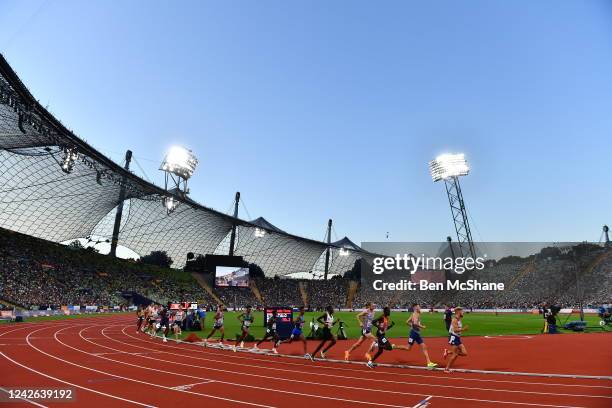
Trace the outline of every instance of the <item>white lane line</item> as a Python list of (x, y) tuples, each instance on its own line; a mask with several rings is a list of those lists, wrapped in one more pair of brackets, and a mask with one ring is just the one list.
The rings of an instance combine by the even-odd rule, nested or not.
[[(486, 379), (452, 376), (456, 380), (479, 382), (503, 383), (527, 385), (536, 385), (560, 387), (589, 388), (595, 388), (612, 389), (611, 386), (558, 383), (537, 382), (527, 381), (501, 380)], [(305, 364), (282, 361), (276, 361), (272, 359), (266, 359), (265, 362), (270, 364), (303, 367), (316, 367), (322, 370), (355, 372), (363, 374), (363, 370), (341, 367), (334, 367), (330, 365), (322, 365), (314, 366), (311, 364)], [(393, 376), (397, 376), (441, 380), (446, 380), (446, 377), (441, 376), (381, 371), (377, 371), (377, 375), (382, 374), (388, 374)], [(219, 355), (202, 348), (200, 344), (169, 339), (177, 343), (186, 344), (192, 347), (196, 347), (195, 351), (202, 355), (215, 356)], [(228, 353), (223, 357), (231, 359), (261, 362), (262, 359), (248, 356), (237, 356), (236, 354)], [(280, 354), (278, 355), (267, 355), (272, 357), (277, 356), (287, 357), (293, 359), (303, 359), (303, 356), (287, 355)], [(125, 328), (121, 331), (125, 336), (142, 341), (149, 342), (133, 336), (126, 333)], [(169, 345), (165, 345), (166, 348), (171, 348), (179, 350), (186, 350), (182, 347), (178, 347)], [(347, 365), (345, 361), (337, 361), (343, 365)], [(356, 361), (352, 364), (358, 364)], [(371, 381), (377, 381), (375, 378)]]
[[(338, 385), (308, 381), (296, 380), (279, 377), (267, 376), (241, 372), (242, 376), (257, 377), (276, 380), (309, 384), (365, 391), (379, 392), (379, 389), (373, 389)], [(431, 395), (434, 397), (447, 399), (472, 401), (532, 406), (562, 408), (585, 408), (583, 407), (567, 406), (544, 404), (535, 404), (520, 402), (501, 401), (449, 396), (441, 395)], [(194, 365), (156, 358), (155, 361), (168, 362), (172, 364), (199, 368), (207, 370), (231, 373), (236, 374), (235, 370), (230, 371), (221, 369)], [(164, 372), (178, 376), (197, 378), (189, 375), (173, 372), (166, 371), (145, 367), (139, 367), (145, 369)], [(408, 395), (418, 395), (427, 396), (427, 394), (422, 394), (414, 392), (402, 392), (385, 390), (386, 393)], [(134, 347), (141, 348), (141, 347), (122, 342), (110, 337), (103, 332), (107, 329), (103, 328), (101, 333), (108, 339), (123, 344)], [(262, 389), (266, 388), (252, 386), (244, 384), (236, 384), (241, 386)], [(129, 363), (118, 360), (109, 360), (128, 365), (136, 365)], [(110, 349), (117, 350), (110, 347), (95, 343), (91, 343), (101, 347), (105, 347)], [(235, 384), (223, 381), (216, 380), (220, 383)], [(465, 387), (451, 387), (454, 388), (465, 389)], [(558, 396), (559, 394), (550, 393), (550, 395)], [(606, 398), (612, 398), (612, 397), (603, 397)]]
[(30, 367), (16, 361), (12, 359), (2, 352), (0, 352), (1, 357), (2, 356), (11, 362), (17, 365), (30, 371), (45, 377), (59, 382), (65, 384), (81, 389), (95, 393), (101, 395), (126, 402), (132, 403), (138, 405), (150, 408), (156, 408), (155, 406), (141, 403), (106, 393), (85, 387), (66, 381), (60, 379), (36, 370)]
[[(64, 362), (87, 370), (130, 381), (144, 384), (158, 388), (167, 390), (170, 389), (166, 386), (148, 382), (114, 374), (84, 366), (52, 355), (32, 346), (38, 351), (53, 358)], [(202, 396), (234, 403), (261, 407), (266, 408), (275, 408), (271, 406), (259, 404), (217, 396), (209, 394), (201, 393), (185, 390), (174, 390), (177, 391), (195, 395)], [(71, 346), (63, 342), (56, 337), (56, 341), (64, 346), (84, 354), (92, 356), (92, 354)], [(82, 332), (87, 328), (82, 328), (78, 335), (84, 340), (93, 344), (95, 343), (82, 337)], [(95, 357), (111, 361), (119, 361), (102, 356), (95, 356)], [(62, 331), (70, 327), (65, 327), (59, 330)], [(132, 366), (142, 368), (136, 364)], [(161, 370), (154, 370), (158, 372), (164, 372)], [(197, 378), (203, 380), (205, 379), (199, 378)], [(109, 347), (101, 346), (107, 348)]]
[(129, 352), (120, 351), (116, 352), (110, 352), (94, 353), (90, 353), (95, 356), (106, 355), (119, 354), (138, 355), (142, 355), (160, 353), (163, 351), (158, 351), (138, 352)]
[(197, 385), (207, 384), (210, 383), (214, 382), (214, 380), (205, 380), (207, 381), (203, 381), (190, 384), (181, 385), (173, 387), (170, 388), (180, 390), (186, 389), (190, 389)]
[(429, 401), (431, 400), (432, 396), (428, 396), (428, 397), (416, 404), (411, 408), (422, 408), (427, 406)]
[[(25, 401), (33, 405), (44, 408), (47, 408), (47, 406), (41, 404), (31, 400), (27, 398), (19, 397), (17, 397), (17, 399)], [(5, 392), (10, 395), (10, 391), (4, 388), (0, 387), (0, 390)], [(13, 401), (9, 400), (9, 401), (14, 402), (16, 401)]]
[[(459, 386), (440, 384), (433, 384), (421, 382), (411, 382), (410, 385), (415, 385), (427, 387), (435, 387), (451, 389), (482, 391), (502, 392), (518, 394), (525, 394), (551, 396), (563, 396), (593, 398), (605, 398), (612, 399), (612, 396), (607, 396), (583, 394), (568, 394), (557, 392), (550, 392), (511, 390), (496, 388), (488, 388)], [(259, 368), (263, 370), (271, 370), (296, 374), (295, 370), (290, 370), (273, 367), (268, 367), (252, 364), (247, 365), (245, 364), (214, 359), (189, 356), (179, 353), (165, 352), (164, 354), (206, 361), (217, 362), (225, 364), (230, 364), (234, 366), (253, 368)], [(231, 371), (179, 362), (171, 360), (164, 360), (157, 357), (154, 360), (169, 362), (174, 364), (192, 367), (196, 367), (209, 370), (225, 372), (236, 372)], [(325, 383), (318, 383), (311, 381), (304, 381), (286, 378), (282, 378), (283, 381), (313, 384), (330, 387), (339, 387), (352, 388), (348, 386), (342, 386)], [(315, 373), (316, 376), (321, 376), (344, 379), (353, 379), (357, 381), (363, 380), (363, 377), (342, 376), (331, 374)], [(123, 342), (105, 334), (106, 327), (101, 332), (108, 339), (114, 342), (142, 349), (149, 349), (143, 347), (128, 343)], [(403, 382), (390, 380), (372, 379), (368, 379), (368, 381), (407, 385)], [(385, 391), (391, 393), (406, 394), (405, 392), (391, 391)], [(277, 378), (254, 374), (249, 374), (252, 375), (267, 378)], [(138, 339), (124, 332), (126, 336)], [(95, 343), (98, 347), (107, 347), (102, 345)], [(417, 394), (425, 396), (428, 394)]]
[[(290, 394), (315, 398), (361, 404), (399, 408), (405, 408), (404, 406), (348, 399), (304, 393), (295, 391), (283, 390), (283, 394)], [(182, 377), (205, 380), (211, 379), (181, 373), (143, 366), (102, 356), (98, 356), (100, 358), (122, 364), (156, 372), (160, 372)], [(161, 362), (170, 362), (175, 365), (194, 367), (207, 370), (232, 374), (238, 373), (234, 371), (198, 366), (150, 357), (143, 356), (143, 358)], [(216, 383), (231, 385), (241, 388), (249, 388), (268, 391), (278, 392), (279, 389), (269, 388), (242, 383), (238, 383), (213, 379)], [(276, 380), (285, 380), (285, 379), (277, 377), (244, 373), (245, 376), (255, 377)], [(289, 381), (312, 385), (313, 384), (328, 385), (311, 381), (286, 380)], [(89, 341), (91, 344), (112, 350), (119, 350), (111, 347)], [(102, 328), (102, 334), (108, 339), (123, 344), (127, 344), (107, 336)], [(341, 388), (350, 388), (358, 390), (365, 390), (357, 387), (346, 387), (342, 386)], [(82, 332), (85, 328), (78, 333), (82, 339)], [(141, 349), (144, 347), (134, 346)]]
[(507, 336), (501, 335), (497, 336), (491, 335), (486, 335), (482, 337), (488, 339), (510, 340), (519, 340), (532, 339), (533, 337), (534, 336), (524, 335), (511, 335)]

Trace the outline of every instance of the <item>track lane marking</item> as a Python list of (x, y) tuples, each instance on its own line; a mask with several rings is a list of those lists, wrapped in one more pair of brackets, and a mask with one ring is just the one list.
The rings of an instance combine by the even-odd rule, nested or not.
[(174, 389), (189, 389), (197, 385), (201, 385), (211, 383), (216, 381), (212, 380), (205, 380), (207, 381), (203, 381), (190, 384), (181, 385), (173, 387), (170, 388)]
[[(448, 399), (474, 401), (518, 405), (561, 408), (585, 408), (577, 406), (567, 406), (547, 404), (537, 404), (521, 402), (502, 401), (449, 396), (439, 395), (432, 395), (435, 397)], [(379, 392), (381, 390), (328, 384), (318, 383), (311, 381), (291, 380), (280, 377), (273, 377), (247, 373), (242, 373), (243, 375), (253, 377), (259, 377), (296, 382), (320, 385), (325, 385), (333, 387)], [(207, 367), (191, 365), (189, 364), (155, 358), (155, 361), (169, 362), (178, 365), (182, 365), (194, 367), (207, 370), (217, 371), (231, 373), (236, 373), (235, 371), (231, 371)], [(155, 368), (136, 366), (143, 369), (160, 371), (175, 375), (198, 378), (193, 376), (185, 374), (154, 369)], [(385, 392), (396, 394), (420, 395), (425, 396), (429, 395), (416, 392), (405, 393), (389, 390), (385, 390)], [(113, 339), (104, 333), (105, 327), (101, 333), (110, 340), (123, 344), (139, 348), (144, 348)], [(109, 359), (109, 360), (128, 365), (136, 365), (118, 360)], [(112, 349), (114, 348), (91, 342), (97, 346)], [(241, 385), (244, 386), (261, 389), (263, 388), (249, 385)], [(217, 380), (216, 382), (234, 384), (225, 381)], [(453, 388), (465, 389), (465, 387), (455, 387)], [(557, 393), (549, 393), (552, 395), (560, 395)], [(575, 393), (569, 395), (576, 397)], [(493, 391), (499, 391), (494, 388)], [(604, 398), (612, 398), (607, 396)]]
[[(502, 383), (551, 386), (560, 387), (595, 388), (612, 389), (612, 386), (575, 384), (520, 381), (486, 379), (463, 377), (453, 377), (453, 379), (458, 379), (468, 381)], [(334, 367), (327, 365), (317, 365), (296, 363), (284, 361), (276, 361), (272, 359), (267, 359), (263, 360), (258, 358), (247, 356), (237, 356), (231, 353), (227, 353), (224, 357), (235, 359), (270, 363), (272, 365), (284, 365), (304, 367), (317, 367), (321, 369), (336, 371), (347, 371), (363, 373), (362, 370), (340, 367)], [(377, 371), (377, 373), (395, 376), (414, 377), (443, 380), (445, 377), (433, 375), (414, 374), (385, 371)], [(219, 356), (206, 348), (202, 348), (200, 344), (181, 341), (176, 342), (196, 347), (195, 351), (201, 354)], [(126, 333), (125, 328), (121, 331), (125, 336), (142, 341), (146, 341), (136, 337), (132, 336)], [(165, 345), (167, 347), (179, 350), (184, 350), (184, 348), (169, 345)], [(286, 355), (286, 357), (294, 359), (303, 359), (294, 355)], [(275, 357), (274, 355), (266, 354), (271, 357)], [(341, 364), (347, 364), (343, 361), (340, 361)]]
[(425, 407), (428, 405), (428, 401), (430, 401), (432, 397), (433, 396), (428, 396), (428, 397), (416, 404), (411, 408), (418, 408)]
[[(46, 406), (31, 400), (27, 398), (21, 397), (17, 397), (17, 399), (24, 401), (36, 406), (44, 408), (49, 408)], [(0, 390), (10, 395), (10, 391), (4, 388), (0, 387)], [(17, 401), (12, 401), (15, 402)]]
[(157, 408), (156, 406), (152, 405), (145, 404), (116, 396), (82, 386), (66, 381), (60, 379), (36, 370), (30, 367), (20, 363), (12, 359), (2, 352), (0, 352), (1, 356), (15, 364), (30, 371), (50, 379), (81, 389), (92, 392), (97, 394), (116, 399), (142, 406), (149, 408)]
[[(130, 366), (136, 367), (140, 369), (166, 373), (178, 376), (196, 379), (203, 379), (210, 380), (217, 383), (269, 391), (279, 391), (276, 389), (258, 386), (215, 379), (211, 379), (160, 369), (142, 366), (124, 361), (112, 359), (104, 356), (99, 356), (99, 358)], [(296, 391), (283, 390), (283, 393), (305, 396), (315, 398), (335, 400), (345, 402), (356, 403), (368, 405), (383, 406), (397, 408), (405, 408), (404, 406), (349, 399), (296, 392)], [(193, 367), (208, 370), (232, 374), (237, 374), (237, 371), (232, 371), (208, 367), (198, 366), (167, 360), (144, 356), (142, 357), (156, 361), (169, 362), (173, 364)], [(327, 385), (323, 383), (317, 383), (312, 381), (288, 380), (281, 377), (267, 376), (248, 373), (239, 373), (247, 376), (278, 380), (283, 380), (308, 384)], [(98, 347), (107, 348), (111, 350), (117, 350), (117, 349), (87, 340), (82, 335), (83, 328), (79, 333), (79, 337)], [(122, 344), (127, 344), (111, 338), (104, 334), (104, 328), (101, 333), (109, 340), (118, 342)], [(337, 386), (334, 387), (349, 388), (359, 390), (369, 390), (357, 387)], [(133, 346), (139, 348), (144, 348), (139, 346)], [(76, 349), (87, 354), (89, 353)], [(67, 347), (73, 348), (67, 344)], [(378, 390), (369, 389), (373, 391)], [(328, 385), (333, 387), (334, 385)]]
[[(410, 385), (416, 385), (430, 387), (434, 387), (480, 391), (505, 392), (519, 394), (526, 394), (548, 396), (559, 396), (597, 398), (603, 398), (612, 399), (612, 396), (607, 396), (583, 394), (570, 394), (555, 392), (525, 391), (519, 390), (511, 390), (496, 388), (468, 387), (442, 384), (431, 384), (420, 382), (411, 382)], [(188, 357), (199, 360), (216, 362), (234, 365), (234, 366), (259, 368), (263, 370), (271, 370), (291, 373), (296, 374), (294, 370), (290, 370), (273, 367), (266, 367), (259, 365), (249, 365), (233, 362), (229, 362), (221, 360), (208, 358), (200, 358), (177, 353), (167, 352), (163, 354), (174, 355), (180, 357)], [(216, 368), (207, 367), (174, 361), (155, 358), (155, 360), (162, 361), (184, 366), (193, 367), (222, 372), (235, 372)], [(340, 387), (361, 389), (361, 388), (308, 381), (293, 379), (281, 378), (285, 381), (314, 384), (331, 387)], [(105, 334), (106, 328), (102, 328), (102, 335), (111, 341), (141, 349), (148, 349), (148, 348), (120, 341)], [(317, 373), (316, 376), (323, 376), (335, 378), (362, 380), (363, 377), (340, 376), (332, 374)], [(398, 381), (377, 379), (368, 379), (368, 381), (405, 385), (407, 383)], [(266, 378), (278, 378), (254, 374), (249, 375)], [(407, 393), (388, 390), (386, 392), (403, 394)], [(101, 347), (107, 347), (96, 343), (91, 343)], [(126, 336), (137, 339), (133, 337), (122, 331)], [(416, 394), (425, 396), (428, 394)], [(118, 350), (113, 348), (108, 348), (112, 350)], [(368, 390), (375, 391), (373, 388)], [(157, 342), (153, 344), (160, 345)]]
[[(88, 367), (54, 356), (39, 349), (32, 345), (33, 348), (45, 355), (68, 364), (82, 368), (91, 371), (96, 372), (110, 376), (151, 386), (168, 390), (169, 388), (161, 385), (114, 374), (100, 370), (95, 369)], [(275, 407), (238, 400), (228, 398), (220, 397), (214, 395), (194, 392), (186, 390), (175, 390), (175, 391), (222, 400), (234, 403), (250, 405), (265, 408), (275, 408)], [(92, 355), (92, 354), (68, 345), (64, 343), (55, 336), (56, 341), (64, 346), (88, 355)], [(104, 359), (113, 360), (102, 356), (93, 356), (95, 357)], [(71, 327), (67, 326), (59, 330), (59, 332)], [(82, 337), (81, 337), (84, 340), (94, 343)], [(144, 406), (145, 404), (137, 403)], [(86, 329), (84, 327), (81, 331)], [(54, 333), (57, 334), (58, 330)]]

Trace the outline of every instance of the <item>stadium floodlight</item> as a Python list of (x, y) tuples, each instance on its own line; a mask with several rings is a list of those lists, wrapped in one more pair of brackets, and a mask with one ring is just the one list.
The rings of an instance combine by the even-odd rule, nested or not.
[(254, 232), (254, 236), (258, 238), (261, 238), (265, 236), (266, 234), (266, 230), (262, 228), (256, 227)]
[(476, 253), (471, 234), (466, 207), (464, 202), (459, 180), (459, 177), (468, 175), (470, 170), (469, 166), (463, 153), (457, 154), (443, 154), (428, 163), (431, 176), (434, 182), (444, 181), (455, 228), (457, 236), (457, 248), (459, 251), (458, 257), (463, 257), (468, 255), (475, 259)]
[(171, 173), (186, 180), (188, 180), (193, 174), (198, 163), (198, 161), (192, 151), (180, 146), (173, 146), (168, 152), (161, 165), (160, 170)]
[(160, 168), (165, 174), (165, 189), (174, 195), (178, 195), (179, 199), (170, 195), (163, 198), (163, 204), (166, 209), (168, 215), (175, 211), (180, 203), (179, 198), (185, 198), (189, 191), (187, 184), (188, 180), (193, 174), (199, 161), (191, 150), (178, 146), (173, 146), (168, 152), (161, 164)]
[(178, 206), (180, 202), (175, 198), (172, 196), (168, 196), (163, 198), (163, 204), (166, 209), (168, 215), (175, 211)]
[(429, 162), (430, 173), (433, 180), (435, 182), (453, 177), (464, 176), (469, 174), (469, 167), (464, 154), (444, 154)]
[(72, 172), (75, 163), (78, 156), (78, 151), (74, 148), (64, 148), (64, 156), (62, 161), (60, 165), (62, 171), (68, 174)]

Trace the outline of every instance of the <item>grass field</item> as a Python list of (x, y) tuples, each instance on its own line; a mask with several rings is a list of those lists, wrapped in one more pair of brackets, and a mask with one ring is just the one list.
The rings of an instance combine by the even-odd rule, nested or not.
[[(33, 317), (27, 318), (26, 321), (29, 322), (52, 321), (55, 320), (76, 319), (86, 317), (90, 318), (93, 317), (98, 317), (118, 315), (119, 313), (113, 312), (115, 313), (99, 313), (85, 314), (63, 315), (43, 316)], [(0, 320), (0, 324), (5, 324), (11, 322), (8, 320)]]
[[(464, 325), (468, 325), (469, 329), (463, 335), (486, 335), (539, 334), (544, 321), (540, 315), (524, 314), (500, 314), (496, 316), (491, 313), (469, 313), (464, 316)], [(424, 337), (448, 336), (443, 319), (443, 313), (422, 313), (421, 322), (428, 327), (421, 332)], [(407, 312), (392, 312), (391, 319), (396, 325), (388, 332), (389, 337), (408, 337), (409, 331), (406, 321), (411, 314)], [(345, 322), (345, 328), (349, 338), (357, 338), (360, 334), (360, 329), (355, 317), (358, 312), (335, 312), (336, 318)], [(226, 312), (224, 318), (226, 338), (233, 339), (240, 331), (240, 324), (237, 318), (238, 312)], [(264, 332), (263, 321), (263, 312), (255, 312), (255, 322), (250, 332), (257, 338), (261, 338)], [(207, 336), (212, 327), (214, 312), (206, 315), (206, 329), (201, 332), (193, 332), (201, 337)], [(319, 317), (321, 313), (310, 312), (305, 314), (306, 319), (305, 334), (309, 333), (309, 322), (314, 318)], [(598, 326), (599, 318), (593, 315), (585, 317), (589, 326)], [(579, 320), (579, 316), (576, 314), (567, 321)], [(560, 319), (563, 324), (567, 315), (561, 315)], [(185, 332), (184, 337), (192, 332)]]
[[(469, 330), (464, 333), (465, 336), (499, 335), (539, 334), (544, 320), (540, 315), (509, 313), (495, 315), (491, 313), (467, 313), (464, 317), (464, 325), (469, 325)], [(422, 323), (428, 327), (421, 332), (424, 337), (432, 337), (447, 336), (442, 313), (422, 313)], [(392, 312), (391, 319), (396, 325), (388, 332), (390, 337), (407, 337), (409, 331), (406, 321), (411, 314), (407, 312)], [(360, 329), (355, 317), (358, 312), (335, 312), (336, 318), (344, 322), (346, 332), (349, 338), (357, 338), (360, 334)], [(226, 338), (233, 339), (240, 331), (240, 324), (237, 318), (239, 312), (225, 312), (225, 321)], [(101, 313), (96, 314), (46, 316), (27, 318), (26, 322), (32, 322), (68, 319), (77, 319), (83, 317), (92, 317), (117, 315), (119, 313)], [(250, 333), (259, 338), (264, 334), (263, 319), (263, 312), (254, 312), (255, 320)], [(214, 312), (207, 314), (205, 331), (184, 332), (182, 338), (193, 333), (203, 338), (207, 336), (212, 327)], [(309, 322), (314, 318), (321, 316), (321, 312), (306, 312), (306, 319), (305, 334), (309, 333)], [(585, 315), (589, 327), (598, 326), (599, 318), (594, 315)], [(579, 320), (579, 316), (574, 313), (567, 321)], [(560, 315), (561, 324), (565, 322), (568, 315)], [(593, 332), (603, 332), (600, 328)], [(7, 321), (0, 321), (0, 323), (7, 323)]]

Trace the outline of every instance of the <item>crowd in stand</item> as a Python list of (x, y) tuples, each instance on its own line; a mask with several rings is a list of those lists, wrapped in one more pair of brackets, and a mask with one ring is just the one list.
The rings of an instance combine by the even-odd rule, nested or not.
[(346, 300), (348, 288), (348, 281), (341, 278), (335, 278), (327, 280), (311, 280), (307, 282), (307, 291), (309, 306), (311, 309), (322, 310), (329, 305), (337, 309), (346, 307)]
[(56, 309), (64, 305), (84, 305), (113, 306), (127, 303), (126, 296), (135, 293), (156, 302), (165, 303), (172, 301), (198, 301), (213, 304), (214, 300), (187, 274), (136, 263), (132, 261), (114, 259), (88, 250), (75, 250), (63, 245), (56, 244), (0, 229), (0, 299), (11, 304), (28, 308)]
[(275, 279), (257, 277), (259, 278), (255, 278), (255, 283), (264, 301), (267, 306), (273, 306), (288, 307), (286, 306), (298, 307), (304, 304), (299, 287), (300, 281), (293, 279), (289, 279), (273, 278)]
[[(580, 302), (586, 307), (609, 303), (612, 296), (612, 251), (601, 248), (592, 251), (577, 263), (566, 258), (532, 258), (510, 263), (502, 263), (472, 272), (469, 278), (485, 282), (504, 282), (505, 291), (375, 291), (371, 285), (361, 284), (349, 296), (351, 284), (348, 279), (306, 280), (254, 277), (254, 286), (258, 289), (244, 288), (214, 288), (213, 293), (226, 307), (233, 308), (272, 306), (300, 306), (305, 304), (311, 309), (322, 309), (329, 305), (338, 309), (347, 307), (362, 308), (368, 302), (395, 308), (408, 308), (414, 303), (419, 303), (425, 308), (438, 307), (442, 304), (461, 305), (468, 308), (494, 308), (531, 309), (544, 302), (565, 307), (577, 307)], [(130, 300), (129, 294), (135, 294), (159, 303), (193, 301), (213, 308), (217, 302), (189, 273), (144, 264), (133, 261), (119, 260), (84, 249), (80, 250), (0, 229), (0, 299), (6, 303), (28, 308), (58, 308), (63, 305), (87, 305), (110, 306), (127, 304)], [(578, 275), (580, 284), (575, 284)]]
[(252, 291), (249, 287), (217, 287), (214, 291), (217, 296), (226, 307), (230, 307), (234, 309), (243, 309), (249, 305), (255, 308), (259, 308), (262, 306)]
[(578, 266), (574, 260), (562, 259), (531, 259), (517, 264), (501, 264), (475, 272), (469, 278), (484, 281), (505, 283), (505, 291), (463, 291), (452, 294), (452, 303), (475, 309), (532, 309), (544, 302), (566, 308), (578, 308), (582, 302), (583, 307), (594, 307), (608, 302), (612, 295), (612, 253), (603, 249), (582, 258)]

